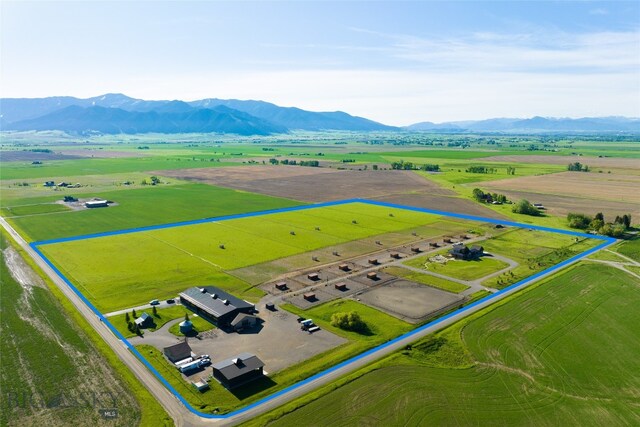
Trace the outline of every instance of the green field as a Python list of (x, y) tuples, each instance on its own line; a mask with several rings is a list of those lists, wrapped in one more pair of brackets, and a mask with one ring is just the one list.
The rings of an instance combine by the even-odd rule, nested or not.
[(428, 214), (357, 203), (334, 206), (186, 226), (45, 245), (40, 248), (88, 298), (103, 312), (139, 305), (153, 299), (165, 299), (174, 296), (188, 286), (214, 284), (239, 296), (255, 301), (263, 292), (225, 271), (269, 261), (392, 231), (407, 230), (437, 222), (440, 217)]
[[(148, 186), (144, 188), (93, 193), (91, 197), (98, 197), (116, 202), (118, 206), (110, 206), (106, 208), (86, 209), (58, 214), (12, 218), (10, 221), (28, 240), (35, 241), (67, 237), (197, 219), (247, 212), (273, 209), (302, 204), (296, 201), (201, 184), (183, 184), (167, 186)], [(49, 201), (59, 200), (61, 195), (44, 198)]]
[(433, 262), (429, 261), (430, 256), (415, 258), (404, 262), (404, 264), (412, 267), (419, 268), (432, 272), (445, 275), (450, 277), (468, 281), (479, 279), (508, 267), (508, 264), (500, 260), (485, 256), (475, 260), (449, 260), (445, 263)]
[(388, 357), (378, 364), (337, 383), (314, 393), (316, 400), (306, 404), (312, 397), (302, 398), (249, 423), (255, 425), (293, 426), (408, 425), (520, 425), (553, 426), (559, 425), (596, 426), (637, 425), (640, 421), (637, 397), (640, 390), (640, 359), (640, 342), (637, 338), (640, 313), (633, 308), (640, 303), (640, 289), (631, 276), (613, 268), (588, 264), (581, 264), (498, 306), (486, 309), (434, 336), (427, 337), (403, 351)]
[(50, 213), (67, 212), (71, 209), (62, 204), (50, 203), (42, 203), (40, 204), (34, 204), (0, 208), (1, 215), (7, 217), (22, 216), (46, 214)]
[(461, 293), (470, 287), (460, 283), (459, 283), (437, 277), (427, 274), (423, 274), (400, 267), (391, 266), (384, 269), (385, 272), (409, 280), (453, 293)]

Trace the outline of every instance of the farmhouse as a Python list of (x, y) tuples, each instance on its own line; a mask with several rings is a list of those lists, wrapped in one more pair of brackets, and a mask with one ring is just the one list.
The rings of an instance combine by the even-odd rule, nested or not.
[(213, 376), (224, 386), (229, 389), (232, 389), (257, 379), (263, 377), (264, 373), (263, 369), (264, 363), (255, 355), (248, 353), (242, 353), (232, 359), (228, 359), (217, 363), (212, 366), (213, 370)]
[(191, 348), (188, 343), (185, 338), (185, 340), (177, 344), (164, 348), (163, 352), (169, 361), (173, 363), (195, 356), (195, 353), (193, 353)]
[(215, 287), (208, 286), (200, 288), (196, 287), (190, 288), (179, 294), (180, 300), (183, 305), (189, 308), (202, 317), (216, 323), (219, 327), (228, 326), (233, 319), (240, 313), (252, 314), (255, 310), (255, 306), (224, 291)]
[(453, 249), (449, 250), (449, 254), (455, 259), (468, 260), (478, 259), (479, 257), (483, 255), (484, 251), (482, 246), (473, 245), (475, 246), (469, 248), (463, 245), (459, 245), (454, 247)]
[(92, 200), (90, 201), (86, 201), (84, 205), (88, 208), (108, 207), (108, 203), (107, 200)]

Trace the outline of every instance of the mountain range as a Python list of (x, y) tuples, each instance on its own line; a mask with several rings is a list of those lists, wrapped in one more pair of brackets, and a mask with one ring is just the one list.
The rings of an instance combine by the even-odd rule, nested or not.
[(342, 112), (312, 112), (293, 107), (281, 107), (265, 101), (208, 99), (186, 102), (177, 100), (169, 101), (150, 101), (132, 98), (121, 94), (107, 94), (101, 96), (84, 99), (69, 97), (31, 98), (0, 98), (0, 124), (4, 130), (60, 130), (68, 132), (135, 133), (157, 132), (162, 133), (210, 132), (246, 135), (266, 135), (296, 130), (319, 131), (323, 130), (366, 131), (396, 130), (400, 129)]
[(132, 98), (122, 94), (107, 94), (85, 99), (65, 96), (42, 98), (0, 98), (0, 130), (29, 131), (57, 130), (80, 134), (94, 132), (108, 134), (216, 132), (243, 135), (266, 135), (284, 133), (294, 130), (319, 131), (329, 130), (348, 131), (395, 131), (402, 130), (415, 132), (454, 133), (591, 133), (605, 132), (640, 133), (640, 118), (602, 117), (576, 119), (539, 117), (527, 118), (499, 118), (475, 121), (458, 121), (439, 123), (423, 122), (400, 128), (387, 125), (339, 111), (333, 112), (314, 112), (292, 107), (283, 107), (263, 101), (208, 98), (189, 102), (177, 100), (153, 101)]

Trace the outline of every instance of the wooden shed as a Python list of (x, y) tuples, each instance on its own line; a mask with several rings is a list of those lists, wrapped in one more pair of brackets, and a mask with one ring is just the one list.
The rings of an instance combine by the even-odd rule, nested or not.
[(420, 253), (421, 251), (422, 250), (418, 247), (411, 247), (411, 249), (410, 250), (415, 253)]
[(334, 285), (335, 289), (342, 291), (346, 291), (347, 289), (347, 287), (346, 283), (342, 282), (338, 283), (337, 283)]
[(349, 271), (350, 269), (348, 265), (349, 264), (344, 263), (342, 264), (341, 264), (337, 267), (342, 271)]
[(378, 259), (374, 258), (370, 259), (368, 259), (368, 263), (372, 265), (377, 265), (379, 264)]
[(309, 280), (316, 281), (320, 279), (319, 274), (317, 273), (309, 273), (307, 277), (308, 277)]
[(308, 293), (303, 294), (303, 298), (308, 301), (314, 301), (317, 299), (315, 293), (310, 292)]
[(378, 275), (377, 272), (371, 272), (367, 273), (367, 278), (371, 280), (376, 280), (378, 279)]
[(286, 282), (278, 282), (280, 283), (276, 283), (275, 286), (276, 289), (279, 290), (283, 291), (288, 289), (287, 284)]
[(429, 245), (430, 247), (435, 248), (439, 247), (439, 244), (436, 242), (430, 242)]
[(392, 252), (391, 254), (390, 252), (390, 257), (394, 259), (400, 259), (401, 257), (399, 253), (397, 252)]

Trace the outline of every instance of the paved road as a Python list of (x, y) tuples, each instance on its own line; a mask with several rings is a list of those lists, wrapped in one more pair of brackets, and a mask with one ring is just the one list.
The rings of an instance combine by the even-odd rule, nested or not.
[(420, 330), (407, 337), (403, 338), (349, 364), (345, 365), (323, 376), (309, 381), (303, 385), (277, 396), (270, 400), (254, 406), (243, 412), (222, 420), (214, 420), (199, 417), (192, 413), (175, 398), (159, 381), (111, 332), (97, 317), (93, 312), (73, 291), (1, 216), (0, 223), (24, 249), (53, 281), (119, 357), (161, 404), (173, 419), (177, 426), (234, 425), (257, 416), (305, 394), (318, 387), (367, 365), (421, 338), (455, 322), (520, 290), (556, 272), (555, 271), (542, 275), (519, 288), (503, 292), (490, 300), (476, 305), (465, 311), (452, 315), (436, 324)]

